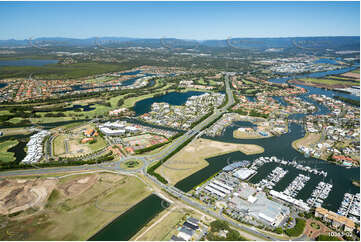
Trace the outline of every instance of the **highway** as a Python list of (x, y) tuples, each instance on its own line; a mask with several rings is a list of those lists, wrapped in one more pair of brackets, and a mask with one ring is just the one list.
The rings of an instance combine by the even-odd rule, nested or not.
[[(59, 167), (32, 169), (22, 170), (0, 171), (0, 177), (16, 176), (39, 175), (53, 173), (59, 173), (83, 171), (89, 170), (88, 171), (103, 169), (117, 172), (130, 173), (141, 172), (150, 179), (158, 186), (162, 188), (185, 203), (198, 209), (216, 218), (227, 221), (230, 224), (235, 227), (264, 240), (279, 240), (279, 238), (269, 236), (245, 226), (216, 213), (205, 206), (190, 199), (187, 194), (172, 186), (166, 185), (157, 180), (155, 177), (151, 176), (147, 173), (147, 168), (153, 163), (161, 160), (170, 154), (188, 140), (197, 136), (201, 130), (224, 113), (226, 112), (229, 107), (235, 103), (231, 89), (228, 76), (226, 74), (225, 79), (226, 94), (228, 98), (228, 101), (226, 105), (220, 109), (215, 108), (213, 114), (177, 139), (169, 146), (156, 154), (141, 156), (131, 156), (125, 157), (115, 162), (109, 162), (98, 164), (74, 166)], [(143, 161), (143, 166), (135, 170), (130, 171), (126, 171), (120, 168), (120, 164), (123, 162), (136, 159)]]

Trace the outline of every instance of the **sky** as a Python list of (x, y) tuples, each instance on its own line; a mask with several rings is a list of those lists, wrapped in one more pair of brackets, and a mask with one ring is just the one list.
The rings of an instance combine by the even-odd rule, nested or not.
[(41, 37), (65, 37), (78, 38), (101, 37), (174, 38), (203, 40), (208, 39), (222, 39), (240, 37), (290, 37), (313, 36), (360, 36), (360, 2), (0, 2), (0, 39), (25, 39)]

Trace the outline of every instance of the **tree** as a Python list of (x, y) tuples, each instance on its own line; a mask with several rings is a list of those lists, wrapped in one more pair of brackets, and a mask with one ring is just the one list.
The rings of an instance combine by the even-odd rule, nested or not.
[(219, 232), (220, 230), (224, 230), (229, 228), (228, 223), (225, 221), (220, 220), (216, 220), (210, 223), (211, 227), (211, 231), (214, 232)]
[(277, 227), (279, 228), (274, 229), (274, 232), (278, 234), (282, 234), (283, 232), (282, 228), (281, 228)]

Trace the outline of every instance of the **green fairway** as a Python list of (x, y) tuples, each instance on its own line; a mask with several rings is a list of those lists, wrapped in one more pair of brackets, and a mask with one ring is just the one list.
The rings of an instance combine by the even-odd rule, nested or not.
[(15, 160), (15, 154), (12, 152), (7, 152), (8, 150), (9, 149), (15, 146), (19, 143), (17, 140), (7, 140), (7, 141), (0, 143), (0, 162), (11, 162)]

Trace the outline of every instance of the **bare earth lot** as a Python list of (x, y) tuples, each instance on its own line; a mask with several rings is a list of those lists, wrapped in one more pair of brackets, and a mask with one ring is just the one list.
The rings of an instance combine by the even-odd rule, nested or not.
[(302, 146), (304, 146), (308, 147), (313, 144), (314, 144), (320, 140), (321, 136), (321, 134), (315, 133), (308, 133), (310, 134), (306, 134), (306, 136), (300, 139), (296, 140), (292, 143), (292, 147), (296, 149), (297, 149)]
[(159, 167), (156, 171), (157, 172), (167, 179), (170, 184), (174, 184), (183, 179), (207, 166), (209, 163), (204, 159), (211, 157), (219, 155), (236, 151), (240, 151), (248, 155), (255, 154), (263, 153), (264, 149), (260, 146), (248, 144), (236, 144), (219, 142), (201, 138), (193, 141), (171, 158)]
[(143, 199), (150, 194), (150, 191), (143, 182), (134, 176), (127, 176), (109, 173), (93, 173), (91, 174), (73, 175), (60, 178), (47, 178), (43, 177), (37, 178), (34, 177), (7, 179), (2, 180), (0, 184), (0, 240), (87, 240), (98, 231), (135, 204)]

